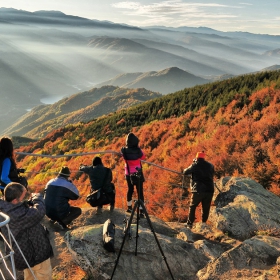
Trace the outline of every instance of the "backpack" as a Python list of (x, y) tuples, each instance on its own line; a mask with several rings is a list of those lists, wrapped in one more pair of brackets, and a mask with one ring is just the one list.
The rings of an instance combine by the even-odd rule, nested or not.
[(104, 223), (103, 228), (103, 247), (109, 252), (115, 252), (114, 243), (115, 228), (115, 224), (109, 219)]

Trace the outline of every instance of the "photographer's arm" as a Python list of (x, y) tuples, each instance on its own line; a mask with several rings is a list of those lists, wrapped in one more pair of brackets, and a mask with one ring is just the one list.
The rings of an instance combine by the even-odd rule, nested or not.
[(79, 171), (83, 172), (87, 174), (89, 174), (90, 166), (83, 165), (81, 164), (79, 168)]
[(24, 173), (26, 170), (22, 168), (18, 168), (17, 171), (19, 173)]
[(183, 170), (183, 174), (186, 175), (191, 175), (192, 174), (194, 170), (196, 165), (195, 162), (194, 163), (185, 169)]
[(45, 215), (45, 205), (43, 195), (39, 193), (33, 193), (32, 195), (31, 193), (30, 204), (31, 204), (27, 209), (25, 213), (22, 217), (19, 217), (24, 221), (23, 225), (23, 229), (25, 228), (29, 228), (41, 222)]
[(11, 160), (8, 158), (4, 159), (4, 160), (2, 164), (1, 181), (6, 184), (10, 183), (11, 181), (9, 177), (9, 174), (11, 166)]

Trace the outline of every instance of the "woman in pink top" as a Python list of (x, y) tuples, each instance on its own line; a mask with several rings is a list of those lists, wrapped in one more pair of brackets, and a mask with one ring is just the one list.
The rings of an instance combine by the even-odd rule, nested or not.
[[(126, 146), (121, 149), (121, 153), (126, 163), (125, 166), (125, 174), (128, 187), (127, 198), (127, 205), (128, 207), (127, 212), (132, 212), (132, 197), (134, 190), (134, 186), (136, 186), (140, 201), (141, 200), (144, 202), (143, 186), (144, 178), (142, 175), (139, 181), (139, 185), (131, 182), (130, 178), (130, 174), (132, 174), (137, 172), (142, 169), (141, 160), (145, 160), (145, 156), (143, 152), (139, 147), (139, 140), (133, 133), (129, 133), (126, 138)], [(140, 205), (140, 216), (144, 216), (143, 212)]]

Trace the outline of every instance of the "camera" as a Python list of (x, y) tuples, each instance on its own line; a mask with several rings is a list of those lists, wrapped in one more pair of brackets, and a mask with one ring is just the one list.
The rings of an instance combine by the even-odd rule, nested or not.
[(25, 207), (30, 208), (28, 207), (33, 207), (34, 206), (34, 202), (33, 202), (32, 198), (27, 199), (29, 200), (24, 200), (23, 203), (25, 206)]
[(17, 169), (17, 172), (20, 173), (24, 173), (25, 171), (25, 169), (21, 168)]

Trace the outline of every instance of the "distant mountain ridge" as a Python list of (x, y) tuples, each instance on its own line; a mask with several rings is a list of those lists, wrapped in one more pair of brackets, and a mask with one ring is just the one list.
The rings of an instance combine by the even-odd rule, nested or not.
[(55, 129), (63, 127), (69, 124), (73, 124), (81, 122), (87, 122), (95, 118), (123, 109), (139, 104), (148, 100), (162, 96), (161, 94), (144, 89), (133, 89), (121, 88), (113, 86), (104, 86), (100, 88), (94, 88), (88, 91), (82, 92), (63, 99), (51, 105), (42, 105), (34, 108), (29, 112), (24, 115), (16, 122), (3, 132), (9, 135), (24, 135), (31, 138), (39, 138), (44, 137), (48, 133)]
[(183, 89), (187, 87), (192, 87), (196, 85), (204, 84), (212, 81), (210, 80), (204, 79), (191, 74), (176, 67), (173, 67), (159, 71), (154, 71), (143, 73), (130, 73), (119, 75), (109, 80), (97, 85), (97, 87), (107, 85), (111, 85), (118, 86), (126, 88), (140, 88), (144, 87), (146, 89), (166, 94)]
[(56, 25), (77, 27), (76, 26), (90, 27), (111, 28), (131, 29), (135, 30), (140, 29), (137, 27), (113, 23), (108, 21), (104, 21), (92, 20), (76, 16), (68, 15), (65, 14), (60, 11), (54, 11), (56, 10), (49, 11), (43, 10), (32, 12), (10, 8), (5, 8), (1, 7), (0, 10), (1, 20), (5, 20), (7, 22), (15, 23), (20, 24), (47, 25), (51, 25), (56, 26)]

